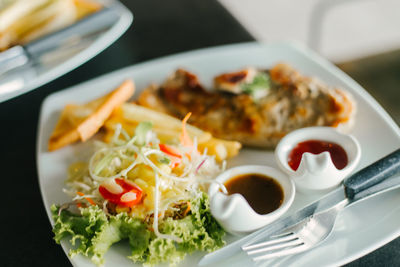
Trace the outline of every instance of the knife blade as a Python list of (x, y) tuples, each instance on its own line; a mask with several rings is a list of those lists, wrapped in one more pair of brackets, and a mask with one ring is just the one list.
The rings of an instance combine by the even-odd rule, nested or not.
[(114, 24), (119, 18), (117, 10), (119, 7), (117, 3), (115, 3), (107, 7), (104, 7), (100, 10), (84, 18), (73, 24), (58, 31), (48, 34), (43, 37), (22, 46), (20, 44), (0, 53), (0, 74), (4, 73), (24, 65), (31, 61), (37, 60), (43, 53), (61, 46), (74, 38), (78, 38), (86, 35), (106, 28)]
[(214, 252), (207, 254), (199, 261), (198, 265), (202, 266), (211, 264), (227, 258), (241, 252), (241, 247), (258, 240), (280, 232), (289, 227), (301, 222), (314, 214), (332, 207), (343, 201), (347, 200), (348, 206), (362, 200), (387, 191), (395, 189), (400, 187), (400, 177), (392, 177), (400, 171), (400, 148), (385, 157), (368, 166), (347, 178), (339, 187), (320, 199), (295, 212), (294, 214), (283, 217), (261, 229), (254, 232)]

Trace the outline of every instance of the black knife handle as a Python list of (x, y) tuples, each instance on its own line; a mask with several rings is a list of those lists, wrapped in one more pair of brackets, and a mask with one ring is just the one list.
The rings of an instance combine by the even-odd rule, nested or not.
[[(400, 172), (400, 149), (398, 149), (383, 158), (368, 166), (347, 178), (344, 182), (345, 192), (348, 199), (352, 200), (357, 199), (362, 195), (362, 199), (363, 198), (378, 192), (378, 191), (383, 190), (379, 187), (373, 187), (373, 186), (394, 175)], [(368, 194), (363, 193), (368, 189)]]

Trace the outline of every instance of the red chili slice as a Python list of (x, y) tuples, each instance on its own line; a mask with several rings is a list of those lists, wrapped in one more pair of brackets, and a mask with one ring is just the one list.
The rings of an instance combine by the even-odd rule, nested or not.
[[(103, 198), (114, 204), (130, 207), (131, 207), (137, 204), (141, 201), (142, 195), (142, 189), (135, 184), (129, 181), (125, 180), (121, 178), (117, 178), (116, 177), (115, 182), (122, 187), (123, 191), (123, 192), (118, 194), (114, 194), (108, 191), (106, 187), (102, 185), (99, 186), (99, 191)], [(125, 195), (126, 193), (132, 193), (135, 195), (128, 194), (130, 195)], [(123, 201), (123, 199), (125, 198), (130, 200), (127, 201)], [(123, 198), (123, 194), (125, 197)]]

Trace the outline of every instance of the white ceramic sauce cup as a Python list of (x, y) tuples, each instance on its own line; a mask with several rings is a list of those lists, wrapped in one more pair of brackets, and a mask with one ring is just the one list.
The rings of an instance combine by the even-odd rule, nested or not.
[[(284, 171), (294, 180), (297, 190), (303, 193), (310, 193), (317, 192), (321, 193), (332, 189), (340, 184), (344, 178), (348, 176), (357, 166), (360, 160), (361, 154), (361, 149), (358, 141), (353, 136), (338, 132), (335, 128), (329, 127), (307, 127), (292, 132), (285, 136), (279, 143), (275, 150), (275, 158), (280, 168)], [(341, 146), (347, 154), (348, 162), (344, 168), (340, 170), (335, 167), (333, 163), (329, 152), (325, 152), (318, 154), (314, 154), (306, 152), (302, 156), (298, 169), (295, 171), (289, 166), (288, 159), (290, 153), (297, 144), (309, 140), (317, 140), (335, 143)]]
[(209, 189), (208, 193), (210, 198), (210, 209), (212, 214), (224, 229), (229, 232), (236, 235), (245, 234), (258, 229), (268, 224), (277, 219), (287, 211), (294, 200), (295, 191), (294, 183), (287, 174), (278, 169), (266, 166), (256, 165), (243, 165), (226, 170), (215, 179), (223, 184), (228, 180), (237, 176), (247, 174), (258, 174), (268, 176), (272, 178), (280, 184), (283, 190), (284, 196), (282, 203), (279, 208), (272, 212), (262, 215), (255, 212), (242, 195), (238, 194), (227, 195), (221, 192), (219, 184), (212, 184)]

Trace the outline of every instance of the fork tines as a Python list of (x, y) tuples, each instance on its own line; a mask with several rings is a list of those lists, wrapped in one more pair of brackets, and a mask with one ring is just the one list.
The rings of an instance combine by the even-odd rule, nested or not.
[[(255, 256), (253, 259), (255, 261), (263, 260), (293, 254), (304, 250), (304, 243), (295, 233), (291, 232), (287, 233), (281, 235), (275, 236), (270, 240), (252, 245), (243, 246), (242, 249), (250, 256)], [(256, 256), (254, 255), (262, 253), (262, 255)]]

